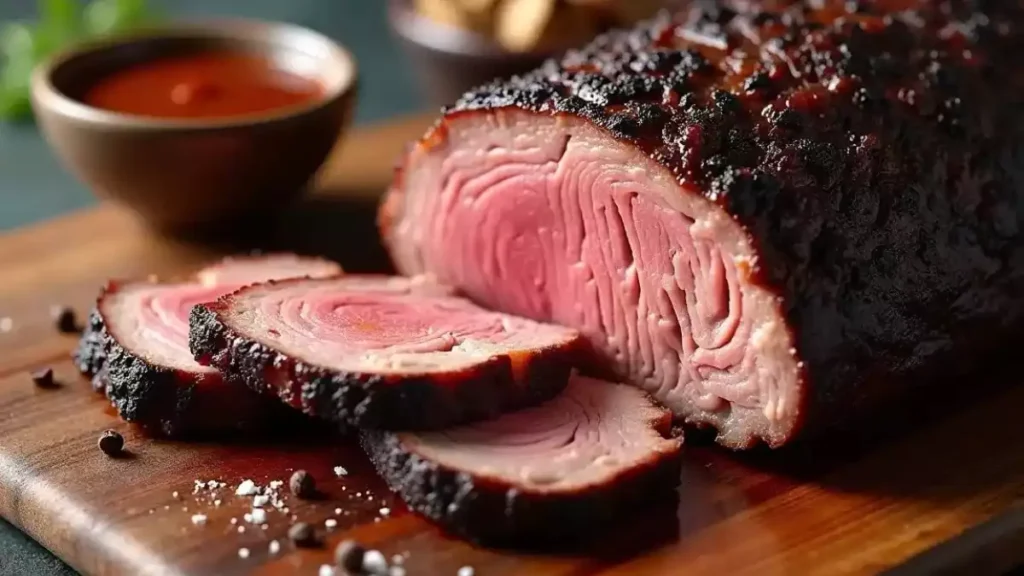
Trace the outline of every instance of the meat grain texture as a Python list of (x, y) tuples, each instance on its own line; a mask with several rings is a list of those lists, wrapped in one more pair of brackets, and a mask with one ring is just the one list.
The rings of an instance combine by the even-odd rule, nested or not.
[(550, 545), (578, 541), (615, 525), (611, 522), (637, 512), (653, 501), (670, 501), (680, 476), (682, 438), (673, 434), (671, 412), (655, 405), (646, 393), (629, 386), (574, 375), (561, 395), (545, 403), (483, 422), (442, 431), (416, 432), (362, 431), (361, 443), (380, 474), (412, 509), (465, 538), (491, 545)]
[(720, 444), (742, 449), (761, 442), (773, 446), (848, 423), (906, 394), (953, 363), (968, 365), (1021, 326), (1022, 314), (1024, 158), (1021, 153), (1023, 9), (1019, 2), (893, 0), (821, 2), (721, 2), (663, 15), (633, 30), (610, 33), (526, 75), (474, 89), (453, 105), (402, 161), (378, 220), (397, 268), (404, 274), (431, 274), (487, 307), (580, 328), (616, 375), (644, 388), (692, 425), (716, 427)]
[(259, 256), (227, 258), (203, 269), (184, 281), (173, 283), (150, 281), (111, 281), (101, 292), (72, 358), (80, 371), (91, 378), (95, 391), (105, 393), (123, 420), (138, 424), (157, 434), (170, 437), (203, 436), (255, 428), (277, 418), (282, 411), (277, 404), (260, 397), (241, 385), (228, 382), (214, 369), (196, 364), (188, 349), (188, 315), (193, 305), (212, 300), (248, 284), (275, 278), (298, 276), (328, 276), (342, 273), (335, 262), (280, 253)]
[(291, 406), (313, 416), (360, 428), (412, 430), (441, 428), (496, 417), (509, 410), (535, 405), (558, 394), (565, 386), (572, 366), (581, 358), (581, 337), (576, 330), (485, 310), (452, 292), (451, 288), (413, 278), (366, 275), (350, 275), (328, 279), (297, 279), (252, 286), (191, 310), (189, 344), (195, 359), (260, 393), (274, 395)]

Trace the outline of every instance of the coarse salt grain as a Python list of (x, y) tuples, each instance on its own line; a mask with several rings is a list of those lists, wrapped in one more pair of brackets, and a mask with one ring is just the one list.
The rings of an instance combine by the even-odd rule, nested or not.
[(237, 532), (240, 533), (240, 534), (245, 532), (245, 527), (243, 526), (238, 526)]
[(236, 491), (236, 495), (241, 496), (248, 496), (252, 495), (256, 493), (256, 487), (255, 483), (251, 480), (244, 480), (238, 487)]
[(267, 504), (269, 500), (269, 497), (265, 495), (256, 495), (253, 500), (253, 507), (261, 507)]
[(392, 563), (395, 564), (401, 564), (405, 561), (403, 556), (399, 554), (396, 554), (392, 556)]
[(267, 519), (267, 515), (266, 511), (260, 508), (254, 508), (249, 516), (249, 521), (254, 524), (263, 524)]
[(320, 566), (319, 572), (319, 576), (334, 576), (334, 569), (329, 565), (325, 564)]
[(213, 503), (215, 507), (219, 507), (220, 506), (222, 502), (220, 499), (216, 499)]
[(269, 544), (268, 552), (272, 555), (276, 555), (280, 550), (280, 543), (276, 540), (272, 540)]
[(404, 567), (400, 566), (392, 566), (389, 572), (389, 576), (406, 576), (406, 571)]
[(460, 576), (474, 576), (474, 568), (470, 566), (463, 566), (458, 570), (457, 575)]
[(172, 497), (175, 499), (179, 499), (179, 492), (175, 491), (172, 493)]
[(328, 519), (326, 520), (325, 521), (325, 525), (328, 529), (332, 529), (336, 527), (338, 524), (337, 520), (333, 519)]
[(238, 519), (236, 518), (232, 518), (231, 517), (230, 522), (232, 525), (236, 525), (238, 521)]
[(240, 548), (238, 551), (238, 556), (243, 559), (245, 559), (249, 557), (250, 552), (248, 548)]
[(340, 466), (335, 466), (333, 470), (334, 470), (335, 475), (339, 477), (343, 476), (347, 476), (348, 472), (344, 467)]
[(384, 555), (379, 550), (369, 550), (364, 553), (362, 568), (364, 572), (368, 572), (372, 574), (386, 574), (388, 569), (387, 561)]
[(334, 511), (335, 514), (338, 515), (342, 514), (342, 509), (340, 508), (336, 508)]
[(201, 525), (205, 525), (207, 521), (207, 516), (203, 514), (194, 514), (191, 519), (193, 524), (198, 526)]
[(389, 516), (390, 512), (390, 508), (384, 507), (379, 510), (379, 513), (383, 516)]

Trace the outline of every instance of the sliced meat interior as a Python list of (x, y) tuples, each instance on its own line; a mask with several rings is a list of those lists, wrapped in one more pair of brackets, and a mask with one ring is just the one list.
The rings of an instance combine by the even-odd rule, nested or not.
[(1008, 25), (1023, 16), (1020, 5), (991, 4), (982, 24), (977, 12), (944, 12), (938, 3), (859, 3), (854, 15), (839, 1), (762, 3), (736, 2), (664, 15), (631, 31), (609, 33), (530, 74), (493, 83), (465, 94), (403, 159), (379, 216), (383, 236), (400, 273), (432, 275), (487, 308), (578, 328), (620, 378), (640, 386), (692, 425), (717, 427), (721, 444), (741, 449), (762, 441), (774, 447), (865, 412), (934, 374), (944, 358), (971, 359), (979, 348), (997, 345), (1024, 317), (1024, 308), (1016, 294), (1022, 281), (1024, 178), (1002, 158), (1016, 157), (1020, 91), (1003, 89), (996, 77), (1020, 78), (1010, 54), (1024, 44), (1024, 36)]
[(653, 499), (670, 497), (680, 478), (681, 438), (671, 435), (672, 414), (635, 387), (573, 375), (562, 394), (542, 405), (510, 413), (492, 420), (441, 431), (425, 432), (363, 431), (361, 442), (377, 470), (411, 508), (459, 535), (490, 544), (525, 544), (572, 539), (612, 525), (619, 516), (634, 512)]
[(196, 364), (188, 348), (188, 319), (192, 306), (216, 299), (251, 282), (295, 275), (331, 276), (342, 272), (338, 264), (316, 258), (304, 258), (286, 254), (274, 254), (263, 257), (234, 258), (200, 271), (192, 282), (162, 283), (153, 281), (113, 282), (101, 293), (75, 356), (80, 367), (93, 376), (94, 386), (108, 396), (121, 417), (168, 436), (180, 436), (251, 427), (261, 421), (274, 406), (243, 386), (226, 382), (217, 370)]
[(550, 398), (564, 387), (572, 364), (579, 358), (580, 340), (578, 331), (485, 310), (454, 294), (450, 289), (416, 278), (352, 275), (328, 279), (279, 281), (249, 287), (197, 308), (192, 312), (190, 345), (196, 359), (250, 385), (256, 391), (270, 391), (306, 413), (362, 427), (397, 429), (437, 428), (488, 417)]

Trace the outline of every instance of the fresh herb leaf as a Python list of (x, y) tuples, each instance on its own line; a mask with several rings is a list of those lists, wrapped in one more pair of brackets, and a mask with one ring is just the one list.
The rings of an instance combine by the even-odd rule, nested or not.
[(156, 16), (145, 0), (93, 0), (83, 7), (80, 0), (38, 0), (39, 20), (35, 23), (20, 22), (0, 25), (0, 120), (16, 120), (31, 115), (29, 87), (32, 70), (40, 62), (55, 52), (83, 39), (122, 32), (144, 25), (154, 20)]

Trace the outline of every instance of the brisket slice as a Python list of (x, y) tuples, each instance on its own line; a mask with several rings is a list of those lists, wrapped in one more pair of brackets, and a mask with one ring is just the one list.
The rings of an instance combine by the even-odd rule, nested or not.
[(858, 422), (882, 406), (909, 399), (910, 384), (927, 382), (950, 363), (971, 364), (1022, 324), (1024, 157), (1021, 153), (1022, 64), (1024, 8), (1017, 2), (721, 2), (659, 17), (632, 30), (609, 33), (528, 75), (498, 81), (465, 94), (403, 158), (378, 220), (396, 266), (402, 274), (431, 274), (487, 308), (579, 328), (619, 378), (640, 386), (690, 424), (716, 427), (720, 443), (735, 448), (784, 444), (796, 437)]
[(196, 359), (261, 392), (274, 393), (290, 405), (312, 415), (360, 427), (395, 429), (437, 428), (489, 417), (553, 397), (564, 387), (572, 365), (577, 359), (580, 341), (577, 331), (483, 310), (444, 287), (414, 278), (350, 275), (331, 279), (282, 281), (249, 287), (192, 310), (190, 345)]
[(380, 474), (411, 508), (459, 535), (488, 544), (519, 545), (577, 539), (614, 524), (615, 520), (636, 510), (653, 499), (668, 497), (679, 483), (682, 439), (671, 435), (671, 412), (656, 406), (647, 394), (634, 387), (573, 375), (563, 393), (542, 405), (507, 414), (489, 421), (441, 431), (425, 432), (362, 431), (361, 443)]
[(275, 413), (278, 408), (242, 386), (226, 382), (216, 370), (196, 364), (188, 349), (188, 315), (193, 305), (212, 300), (250, 283), (297, 275), (327, 276), (342, 273), (336, 263), (316, 258), (304, 258), (287, 254), (273, 254), (266, 256), (232, 258), (200, 271), (190, 282), (160, 283), (154, 281), (110, 282), (100, 295), (74, 356), (82, 372), (92, 377), (95, 390), (106, 393), (122, 418), (166, 436), (191, 436), (253, 427)]

